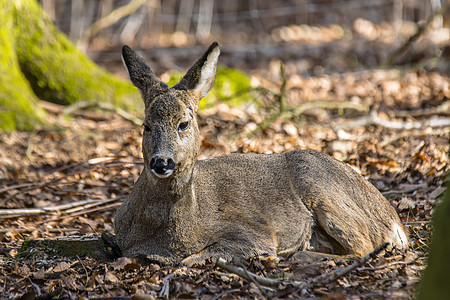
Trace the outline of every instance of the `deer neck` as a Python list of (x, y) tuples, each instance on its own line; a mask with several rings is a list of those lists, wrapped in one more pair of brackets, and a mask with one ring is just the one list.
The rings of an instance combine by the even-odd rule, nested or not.
[(152, 206), (161, 206), (170, 211), (175, 207), (191, 205), (195, 198), (194, 191), (192, 174), (194, 170), (191, 170), (184, 174), (180, 174), (176, 176), (162, 179), (154, 176), (149, 168), (144, 168), (142, 175), (143, 182), (147, 187), (148, 191), (147, 195), (151, 195), (150, 200)]

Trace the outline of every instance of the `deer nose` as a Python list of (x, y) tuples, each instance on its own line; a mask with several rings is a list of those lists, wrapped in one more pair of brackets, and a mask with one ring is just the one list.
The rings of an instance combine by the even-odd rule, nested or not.
[(167, 177), (171, 175), (174, 170), (176, 165), (172, 158), (153, 157), (150, 162), (150, 167), (155, 174), (159, 177)]

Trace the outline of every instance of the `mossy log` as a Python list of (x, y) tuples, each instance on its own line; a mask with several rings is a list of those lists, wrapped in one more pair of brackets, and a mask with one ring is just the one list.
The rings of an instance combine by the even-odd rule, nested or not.
[(44, 120), (44, 113), (39, 107), (39, 99), (61, 104), (70, 104), (79, 101), (92, 101), (109, 102), (122, 108), (136, 110), (141, 103), (138, 92), (132, 85), (113, 76), (95, 64), (72, 44), (65, 35), (58, 30), (53, 23), (45, 14), (36, 0), (0, 0), (0, 19), (3, 23), (0, 27), (0, 130), (9, 131), (17, 129), (28, 130), (33, 128)]
[(72, 236), (56, 239), (48, 239), (28, 240), (24, 242), (19, 252), (19, 256), (26, 257), (30, 255), (35, 255), (38, 253), (42, 253), (48, 256), (55, 257), (53, 256), (60, 257), (72, 258), (83, 257), (90, 257), (100, 261), (106, 261), (114, 259), (122, 255), (116, 252), (120, 251), (116, 245), (114, 238), (108, 235), (104, 236), (85, 235), (87, 236)]

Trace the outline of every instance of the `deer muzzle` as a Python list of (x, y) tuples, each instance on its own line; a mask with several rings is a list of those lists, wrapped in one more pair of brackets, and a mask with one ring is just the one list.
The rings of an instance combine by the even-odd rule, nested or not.
[(165, 178), (171, 176), (175, 168), (176, 164), (173, 159), (157, 156), (158, 157), (153, 157), (150, 162), (150, 167), (152, 171), (157, 177), (161, 178)]

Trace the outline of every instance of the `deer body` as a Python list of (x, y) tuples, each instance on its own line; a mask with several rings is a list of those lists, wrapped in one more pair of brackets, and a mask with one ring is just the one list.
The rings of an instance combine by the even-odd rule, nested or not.
[(386, 241), (400, 248), (407, 247), (407, 234), (395, 210), (377, 189), (347, 165), (325, 154), (309, 150), (268, 155), (256, 154), (236, 154), (224, 155), (196, 162), (200, 144), (199, 133), (195, 114), (200, 98), (206, 95), (213, 84), (219, 51), (217, 44), (213, 44), (177, 85), (170, 89), (157, 79), (143, 60), (127, 47), (123, 48), (123, 57), (133, 83), (139, 88), (145, 103), (145, 115), (143, 145), (144, 169), (126, 202), (119, 208), (115, 220), (117, 240), (125, 256), (138, 257), (165, 263), (175, 263), (179, 259), (190, 265), (221, 257), (228, 259), (253, 256), (258, 254), (287, 255), (300, 250), (310, 250), (329, 253), (364, 255)]

